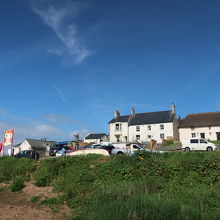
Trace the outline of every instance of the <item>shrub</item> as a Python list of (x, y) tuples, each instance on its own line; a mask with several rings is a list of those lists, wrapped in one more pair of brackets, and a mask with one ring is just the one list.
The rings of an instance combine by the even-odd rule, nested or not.
[(31, 202), (35, 203), (39, 201), (40, 200), (40, 196), (35, 196), (31, 198)]
[(13, 192), (17, 192), (21, 191), (24, 187), (25, 177), (21, 176), (18, 176), (14, 177), (10, 186), (11, 191)]

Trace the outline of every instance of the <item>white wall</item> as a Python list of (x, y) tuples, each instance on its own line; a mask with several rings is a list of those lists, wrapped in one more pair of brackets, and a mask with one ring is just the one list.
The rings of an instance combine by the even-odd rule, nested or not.
[(19, 147), (20, 149), (20, 151), (26, 150), (30, 150), (31, 148), (30, 144), (26, 141), (28, 140), (24, 140)]
[[(160, 134), (164, 134), (164, 139), (167, 139), (167, 137), (173, 137), (173, 124), (172, 122), (170, 123), (153, 124), (145, 125), (139, 125), (140, 127), (140, 131), (136, 131), (136, 126), (138, 125), (129, 126), (129, 141), (132, 142), (136, 140), (136, 135), (140, 135), (140, 142), (143, 142), (150, 141), (150, 140), (147, 135), (151, 135), (151, 139), (153, 139), (160, 143), (162, 142), (162, 139), (160, 138)], [(164, 125), (164, 129), (160, 129), (160, 125)], [(148, 126), (151, 126), (151, 130), (148, 130)]]
[[(126, 140), (125, 141), (125, 136), (129, 137), (128, 136), (128, 123), (126, 122), (116, 122), (114, 123), (110, 123), (109, 126), (109, 134), (110, 142), (117, 142), (116, 134), (117, 135), (121, 136), (120, 137), (119, 140), (120, 138), (120, 142), (125, 142)], [(121, 124), (121, 131), (116, 131), (116, 124)]]
[(220, 132), (220, 126), (216, 127), (200, 127), (192, 129), (190, 128), (179, 128), (180, 140), (181, 142), (185, 140), (188, 140), (192, 138), (192, 133), (195, 133), (196, 135), (195, 139), (196, 138), (201, 138), (200, 133), (205, 133), (205, 139), (216, 140), (217, 140), (216, 132)]
[(107, 142), (110, 140), (105, 136), (104, 135), (102, 139), (85, 139), (84, 137), (84, 142), (87, 143), (91, 143), (100, 144), (102, 142)]

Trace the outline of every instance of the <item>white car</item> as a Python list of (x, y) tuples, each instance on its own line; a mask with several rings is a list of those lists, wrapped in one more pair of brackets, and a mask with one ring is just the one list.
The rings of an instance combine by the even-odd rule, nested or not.
[(217, 149), (215, 148), (217, 148), (215, 144), (207, 141), (208, 140), (202, 139), (189, 139), (191, 140), (184, 141), (182, 144), (182, 150), (183, 148), (186, 152), (193, 151), (212, 151)]

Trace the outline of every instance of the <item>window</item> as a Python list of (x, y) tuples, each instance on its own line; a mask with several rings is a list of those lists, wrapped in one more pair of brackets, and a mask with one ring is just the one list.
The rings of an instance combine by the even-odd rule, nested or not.
[(193, 139), (194, 138), (196, 137), (196, 133), (191, 133)]
[(116, 131), (120, 131), (121, 129), (121, 124), (117, 123), (119, 124), (114, 125), (117, 127), (115, 127)]
[(198, 143), (198, 139), (192, 139), (191, 138), (190, 143)]
[(136, 135), (136, 140), (140, 140), (140, 135)]
[(127, 136), (124, 136), (126, 143), (127, 141)]
[(200, 137), (204, 139), (205, 139), (205, 133), (200, 133)]
[(136, 126), (136, 131), (140, 131), (140, 126)]
[(208, 144), (207, 143), (205, 140), (201, 139), (200, 138), (200, 143)]
[(164, 129), (164, 125), (162, 125), (164, 124), (160, 125), (160, 129), (163, 130)]
[(146, 127), (148, 128), (146, 129), (151, 130), (151, 126), (150, 125)]
[(220, 132), (216, 132), (217, 138), (217, 140), (220, 140)]
[(150, 139), (151, 139), (151, 135), (146, 136)]
[(136, 149), (140, 149), (137, 145), (133, 145), (133, 148)]
[(160, 138), (163, 139), (164, 139), (164, 134), (160, 134)]

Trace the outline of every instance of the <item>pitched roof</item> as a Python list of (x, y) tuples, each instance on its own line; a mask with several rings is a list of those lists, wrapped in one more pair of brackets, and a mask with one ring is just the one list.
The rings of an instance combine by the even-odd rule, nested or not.
[(173, 116), (172, 111), (162, 111), (158, 112), (153, 112), (145, 113), (135, 114), (135, 116), (130, 120), (129, 125), (134, 125), (151, 124), (165, 123), (172, 122), (173, 120)]
[(32, 148), (45, 148), (48, 143), (50, 147), (54, 146), (55, 144), (55, 142), (53, 141), (37, 140), (33, 139), (26, 139), (29, 144), (30, 144)]
[(180, 128), (198, 127), (219, 126), (220, 126), (220, 112), (209, 112), (205, 113), (202, 113), (190, 114), (185, 117), (187, 118), (182, 119), (180, 122)]
[[(130, 125), (134, 125), (151, 124), (165, 123), (172, 122), (173, 120), (173, 116), (172, 111), (158, 111), (160, 112), (156, 112), (138, 113), (137, 115), (137, 113), (130, 119), (129, 124)], [(125, 115), (127, 116), (120, 116), (116, 119), (112, 119), (109, 123), (122, 122), (128, 122), (130, 116), (128, 115), (129, 116)]]
[(100, 139), (104, 136), (108, 136), (104, 133), (100, 133), (98, 134), (89, 134), (89, 135), (84, 138), (86, 139)]
[(127, 115), (123, 116), (118, 116), (116, 120), (115, 118), (110, 121), (109, 123), (122, 122), (128, 122), (128, 120), (130, 116), (131, 115)]

